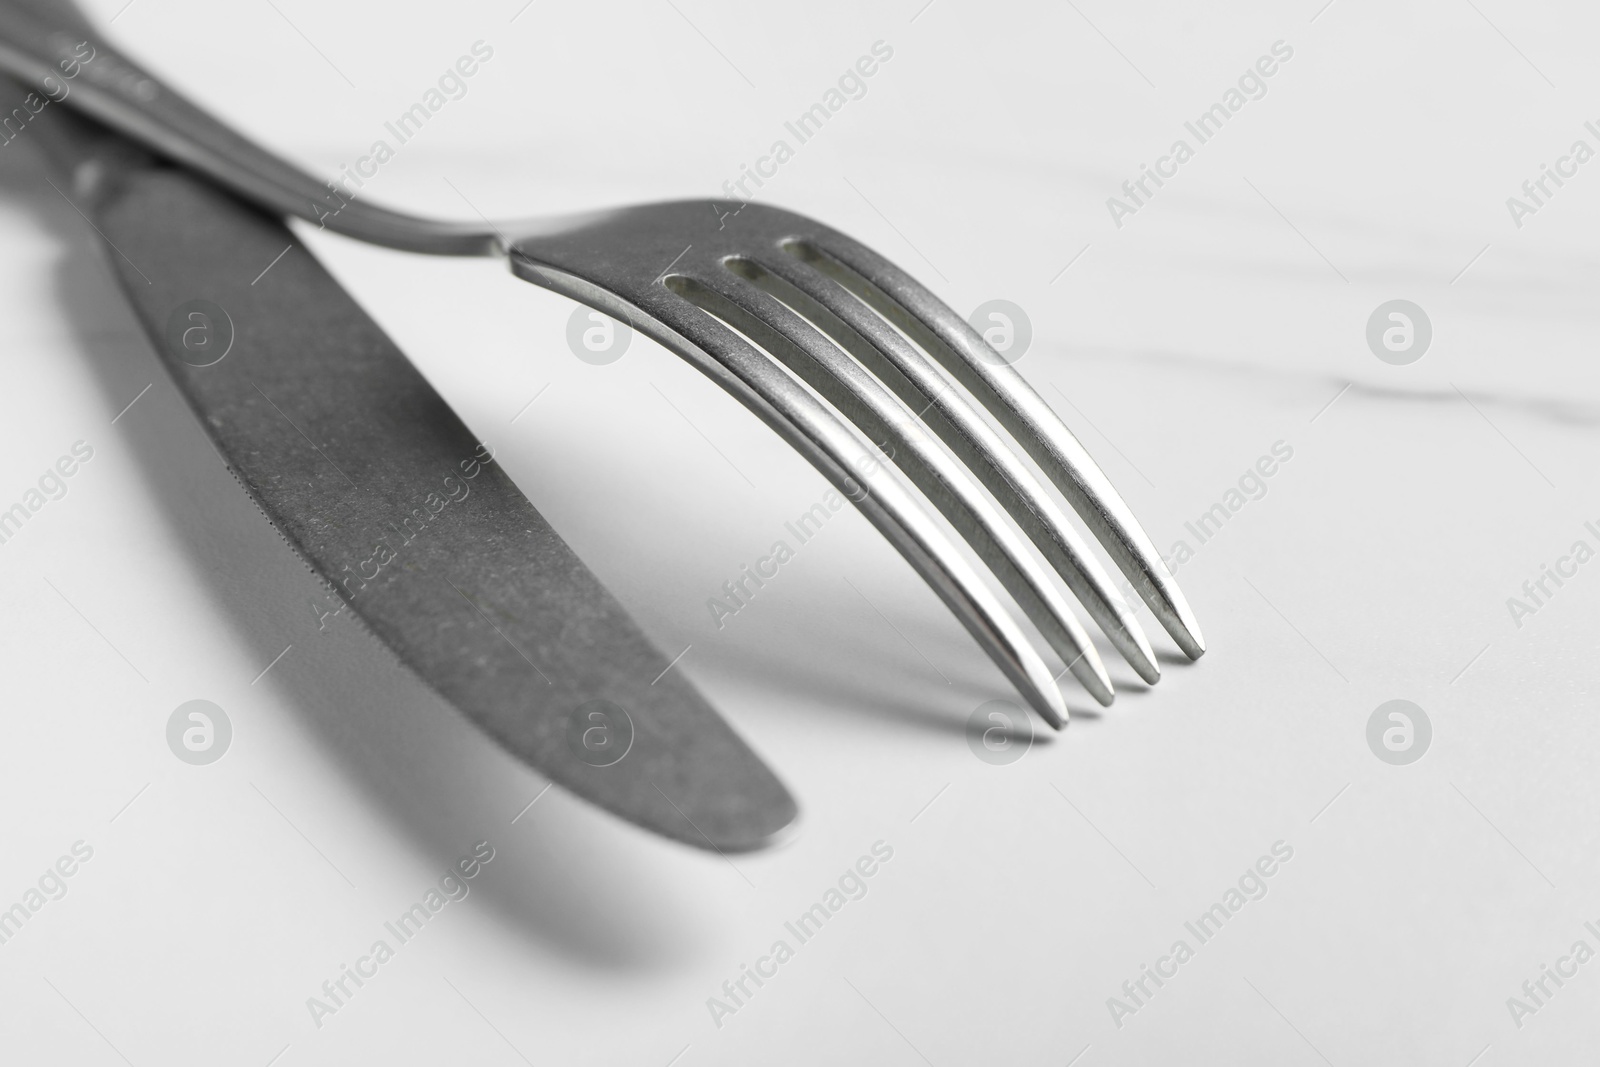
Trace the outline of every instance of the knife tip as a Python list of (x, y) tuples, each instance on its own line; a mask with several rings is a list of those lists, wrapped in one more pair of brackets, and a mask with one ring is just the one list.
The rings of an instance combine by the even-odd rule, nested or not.
[(766, 810), (759, 819), (753, 819), (747, 827), (742, 827), (739, 832), (728, 835), (725, 841), (714, 846), (719, 851), (731, 853), (752, 853), (785, 849), (799, 839), (801, 818), (798, 806), (792, 798), (786, 797), (787, 806)]

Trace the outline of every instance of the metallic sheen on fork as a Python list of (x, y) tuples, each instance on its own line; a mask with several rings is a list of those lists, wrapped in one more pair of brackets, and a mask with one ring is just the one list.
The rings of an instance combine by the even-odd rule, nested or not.
[[(533, 222), (477, 225), (424, 219), (349, 198), (230, 130), (99, 40), (90, 39), (100, 59), (86, 65), (67, 102), (277, 213), (297, 216), (347, 236), (403, 250), (446, 255), (508, 255), (513, 274), (624, 319), (699, 368), (771, 426), (851, 499), (930, 584), (1038, 713), (1058, 729), (1067, 719), (1066, 705), (1043, 658), (911, 489), (893, 472), (873, 462), (858, 430), (888, 450), (896, 465), (965, 539), (1085, 688), (1104, 705), (1113, 699), (1112, 683), (1090, 639), (1041, 566), (983, 492), (991, 493), (1144, 680), (1160, 676), (1148, 642), (1104, 572), (1031, 471), (944, 375), (948, 375), (1004, 428), (1062, 493), (1182, 650), (1193, 659), (1205, 651), (1201, 632), (1184, 598), (1128, 507), (1058, 415), (964, 320), (912, 277), (869, 248), (812, 219), (775, 208), (717, 200), (663, 203)], [(39, 85), (83, 33), (39, 0), (3, 0), (0, 4), (0, 68)]]

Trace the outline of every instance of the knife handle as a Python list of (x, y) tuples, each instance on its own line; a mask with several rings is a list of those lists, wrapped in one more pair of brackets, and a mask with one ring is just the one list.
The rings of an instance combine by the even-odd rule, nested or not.
[(212, 178), (241, 196), (278, 215), (296, 216), (356, 239), (409, 251), (450, 255), (492, 255), (500, 249), (496, 233), (478, 226), (424, 219), (353, 199), (244, 137), (172, 89), (106, 42), (70, 4), (25, 0), (0, 0), (0, 67), (54, 101), (65, 102), (157, 152)]

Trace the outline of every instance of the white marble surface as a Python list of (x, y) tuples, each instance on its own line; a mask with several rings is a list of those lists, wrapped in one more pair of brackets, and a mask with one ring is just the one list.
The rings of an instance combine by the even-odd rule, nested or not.
[[(526, 492), (651, 632), (784, 776), (804, 805), (802, 833), (786, 849), (728, 862), (649, 838), (554, 790), (515, 820), (542, 786), (349, 628), (316, 634), (311, 581), (222, 468), (115, 293), (96, 238), (50, 188), (27, 144), (0, 147), (0, 314), (9, 344), (0, 410), (0, 501), (10, 504), (79, 439), (95, 454), (0, 553), (0, 657), (5, 677), (0, 908), (19, 900), (79, 840), (94, 852), (0, 951), (5, 1062), (174, 1064), (497, 1063), (1541, 1064), (1579, 1062), (1599, 1040), (1600, 962), (1586, 963), (1518, 1026), (1506, 1002), (1581, 939), (1600, 951), (1600, 794), (1593, 783), (1600, 563), (1587, 563), (1519, 628), (1505, 603), (1600, 521), (1600, 379), (1593, 362), (1600, 163), (1587, 165), (1519, 230), (1504, 203), (1597, 119), (1592, 16), (1569, 7), (1486, 4), (1176, 7), (810, 4), (763, 13), (701, 0), (571, 9), (514, 0), (430, 7), (134, 1), (111, 32), (229, 119), (321, 173), (351, 158), (475, 39), (492, 43), (494, 61), (373, 183), (372, 197), (446, 216), (500, 216), (714, 192), (878, 39), (895, 58), (772, 183), (769, 196), (874, 242), (964, 311), (997, 295), (1026, 307), (1038, 337), (1021, 364), (1101, 461), (1160, 545), (1197, 548), (1178, 573), (1212, 650), (1190, 666), (1146, 617), (1167, 676), (1148, 690), (1109, 658), (1121, 698), (1102, 713), (1071, 689), (1074, 724), (1006, 767), (975, 759), (964, 736), (970, 711), (1008, 693), (999, 675), (890, 548), (852, 511), (835, 516), (748, 608), (716, 630), (704, 602), (824, 492), (823, 480), (696, 372), (642, 339), (611, 367), (581, 364), (563, 342), (570, 306), (485, 262), (422, 260), (299, 230), (508, 465)], [(1268, 87), (1119, 230), (1104, 202), (1279, 39), (1295, 49)], [(480, 839), (495, 850), (478, 879), (319, 1028), (305, 1004)], [(193, 768), (172, 757), (162, 731), (175, 706), (199, 697), (226, 708), (236, 735), (220, 763)], [(1395, 296), (1425, 307), (1436, 337), (1420, 363), (1390, 367), (1366, 349), (1366, 316)], [(1420, 762), (1391, 767), (1367, 748), (1368, 716), (1397, 697), (1425, 708), (1435, 735)], [(880, 841), (894, 850), (855, 899), (803, 946), (784, 929)], [(1185, 529), (1279, 441), (1294, 455), (1204, 546)], [(1208, 944), (1185, 930), (1277, 842), (1289, 858)], [(796, 953), (719, 1028), (706, 1002), (782, 937)], [(1115, 1020), (1107, 1002), (1182, 938), (1195, 952), (1134, 1014)]]

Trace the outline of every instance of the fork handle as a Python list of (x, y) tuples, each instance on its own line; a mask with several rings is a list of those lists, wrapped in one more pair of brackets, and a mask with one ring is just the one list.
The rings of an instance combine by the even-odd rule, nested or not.
[[(29, 84), (49, 100), (67, 103), (178, 163), (203, 174), (273, 213), (301, 218), (350, 237), (403, 250), (442, 255), (494, 255), (500, 250), (497, 234), (480, 226), (425, 219), (357, 200), (238, 134), (108, 44), (69, 2), (41, 0), (0, 0), (0, 69)], [(0, 138), (12, 139), (12, 125), (24, 129), (34, 109), (19, 99), (14, 110), (0, 111)]]

